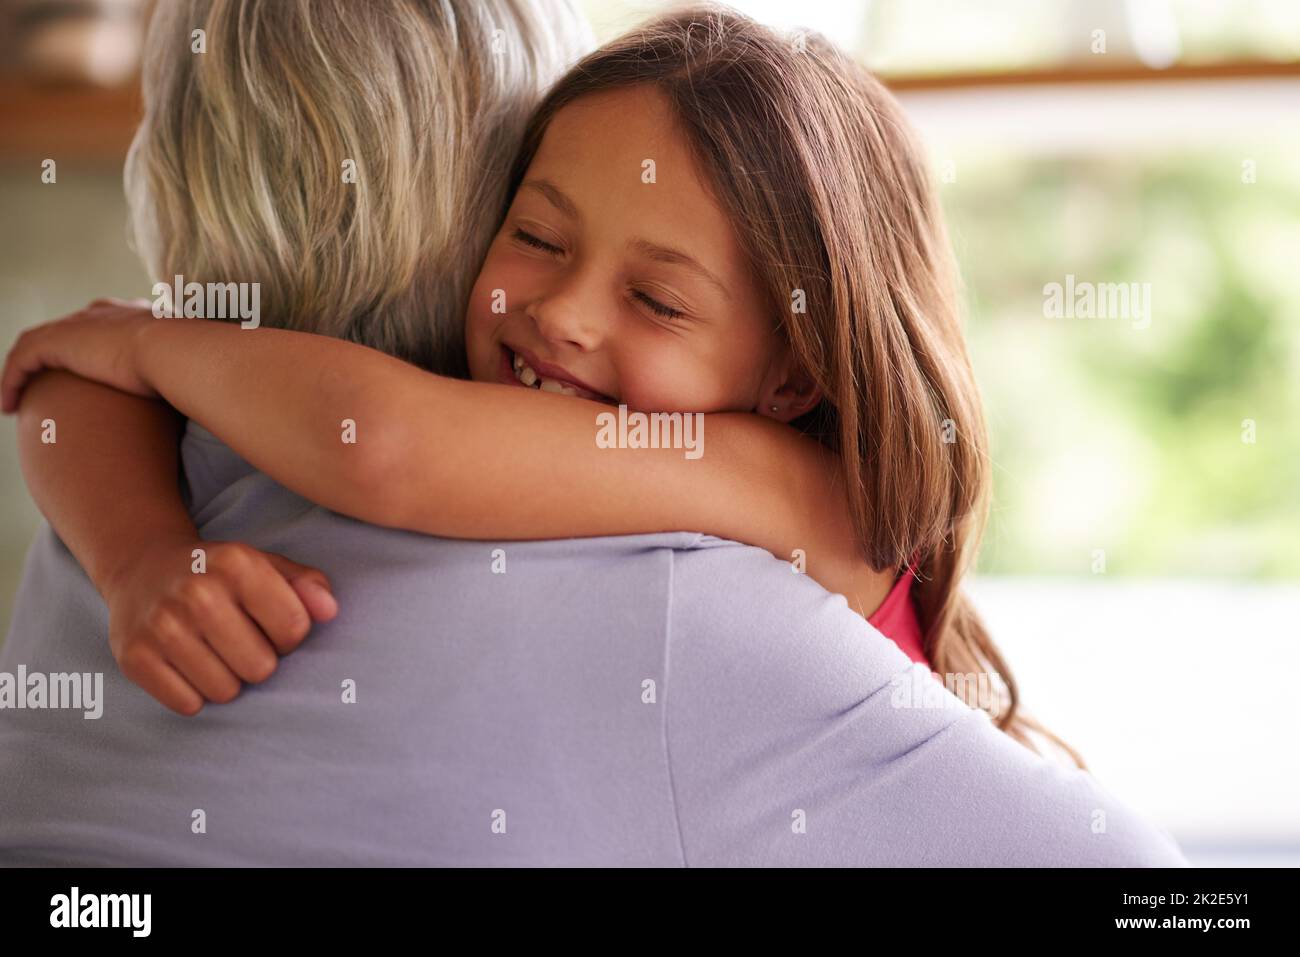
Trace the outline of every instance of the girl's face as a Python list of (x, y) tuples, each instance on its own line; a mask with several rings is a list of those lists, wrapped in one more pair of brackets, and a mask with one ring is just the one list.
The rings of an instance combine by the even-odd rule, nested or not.
[(483, 264), (468, 305), (466, 336), (472, 378), (627, 404), (631, 409), (668, 412), (759, 411), (786, 421), (811, 407), (813, 397), (795, 386), (788, 350), (776, 332), (776, 318), (764, 306), (733, 228), (711, 195), (662, 94), (648, 86), (593, 94), (567, 105), (554, 116)]

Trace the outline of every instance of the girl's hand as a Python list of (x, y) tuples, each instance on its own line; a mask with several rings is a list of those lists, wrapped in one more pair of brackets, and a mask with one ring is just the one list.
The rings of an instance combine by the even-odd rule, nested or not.
[[(275, 671), (279, 657), (297, 649), (315, 621), (330, 621), (339, 610), (323, 573), (272, 553), (263, 552), (238, 542), (173, 541), (156, 544), (104, 591), (110, 614), (109, 646), (123, 674), (167, 707), (184, 716), (195, 716), (207, 702), (227, 703), (237, 696), (244, 682), (260, 683)], [(195, 573), (193, 551), (202, 548), (205, 571)]]
[(153, 398), (158, 394), (139, 374), (135, 345), (137, 335), (154, 319), (149, 301), (101, 299), (93, 302), (85, 309), (60, 319), (33, 327), (23, 332), (8, 353), (0, 380), (0, 411), (11, 414), (18, 408), (23, 387), (40, 370), (50, 368), (62, 369), (132, 394)]

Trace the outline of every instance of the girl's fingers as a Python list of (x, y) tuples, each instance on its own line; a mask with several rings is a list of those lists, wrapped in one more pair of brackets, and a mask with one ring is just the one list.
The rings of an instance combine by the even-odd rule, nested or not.
[(264, 561), (241, 562), (231, 570), (241, 605), (250, 618), (254, 621), (280, 654), (289, 654), (304, 640), (311, 627), (311, 615), (303, 601), (289, 584), (268, 555), (259, 555)]
[(276, 669), (278, 662), (277, 650), (241, 607), (228, 600), (220, 600), (195, 611), (195, 620), (204, 641), (240, 680), (251, 683), (259, 683), (267, 679)]
[(330, 621), (338, 614), (338, 605), (326, 576), (323, 572), (315, 568), (299, 564), (277, 553), (264, 553), (264, 556), (288, 583), (301, 600), (314, 621)]
[[(89, 350), (92, 356), (99, 353), (100, 347), (83, 342), (90, 331), (107, 336), (113, 327), (103, 328), (103, 324), (138, 316), (150, 304), (146, 301), (97, 300), (86, 309), (33, 327), (21, 333), (6, 356), (3, 371), (0, 375), (0, 412), (11, 413), (17, 409), (23, 389), (32, 376), (45, 368), (73, 368), (85, 363), (87, 357), (72, 349), (78, 345)], [(130, 385), (103, 379), (111, 384), (132, 392)]]
[(22, 333), (8, 352), (0, 378), (0, 409), (7, 413), (16, 411), (21, 393), (29, 379), (44, 368), (53, 365), (45, 354), (46, 350), (41, 346), (45, 339), (42, 335), (44, 326), (37, 326)]
[(196, 690), (206, 699), (218, 703), (228, 702), (238, 695), (241, 685), (238, 678), (201, 636), (194, 627), (182, 619), (177, 612), (161, 616), (154, 629), (164, 658)]
[(173, 711), (183, 716), (194, 716), (203, 708), (204, 698), (173, 666), (152, 650), (143, 650), (137, 653), (129, 665), (124, 661), (120, 666), (124, 675), (148, 694)]
[[(0, 373), (0, 406), (6, 414), (16, 410), (21, 391), (27, 379), (35, 370), (31, 369), (34, 359), (30, 352), (30, 339), (28, 333), (23, 333), (6, 356), (2, 375)], [(35, 366), (39, 370), (39, 361)]]

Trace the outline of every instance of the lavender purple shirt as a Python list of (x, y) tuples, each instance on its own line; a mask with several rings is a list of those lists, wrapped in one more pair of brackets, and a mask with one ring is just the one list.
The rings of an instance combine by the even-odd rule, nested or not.
[(79, 566), (50, 529), (43, 528), (30, 551), (0, 672), (103, 672), (103, 717), (87, 720), (76, 710), (0, 710), (0, 862), (181, 865), (867, 865), (1184, 866), (1173, 839), (1082, 772), (1037, 757), (967, 707), (899, 707), (895, 683), (911, 662), (837, 597), (762, 550), (693, 533), (519, 543), (444, 540), (365, 525), (314, 506), (254, 470), (206, 431), (192, 424), (182, 448), (193, 514), (208, 539), (238, 539), (324, 569), (333, 581), (342, 613), (312, 634), (269, 681), (191, 719), (173, 715), (120, 675), (107, 647), (107, 611)]

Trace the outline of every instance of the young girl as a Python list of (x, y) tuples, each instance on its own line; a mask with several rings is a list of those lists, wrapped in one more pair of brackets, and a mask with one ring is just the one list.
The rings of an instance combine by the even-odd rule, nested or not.
[[(3, 406), (12, 412), (25, 379), (42, 367), (62, 368), (138, 395), (160, 396), (280, 483), (328, 508), (373, 523), (444, 536), (489, 539), (570, 537), (692, 529), (763, 546), (783, 559), (805, 559), (807, 572), (870, 620), (910, 655), (943, 675), (990, 672), (1005, 686), (995, 708), (998, 725), (1026, 744), (1036, 724), (1018, 712), (1017, 685), (958, 585), (978, 543), (987, 506), (989, 470), (981, 408), (957, 314), (951, 253), (921, 155), (893, 98), (864, 70), (817, 37), (786, 38), (733, 14), (711, 11), (674, 14), (604, 47), (575, 67), (547, 96), (529, 127), (513, 178), (513, 198), (469, 298), (465, 322), (470, 382), (433, 375), (366, 347), (304, 333), (200, 321), (158, 322), (144, 312), (72, 317), (24, 333), (5, 364)], [(610, 449), (597, 446), (597, 417), (617, 404), (638, 411), (705, 413), (704, 455), (688, 459), (681, 449)]]

